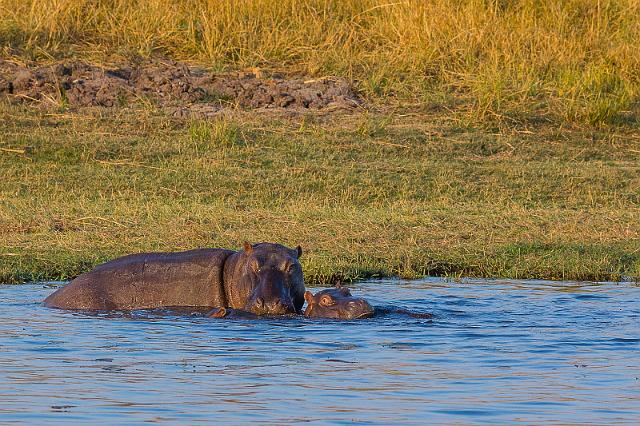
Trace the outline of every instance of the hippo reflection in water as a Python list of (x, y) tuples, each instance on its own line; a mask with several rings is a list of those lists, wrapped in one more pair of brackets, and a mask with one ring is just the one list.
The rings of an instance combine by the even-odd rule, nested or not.
[(244, 310), (255, 315), (282, 315), (300, 313), (304, 302), (304, 285), (301, 265), (299, 259), (303, 250), (299, 247), (291, 249), (279, 244), (268, 243), (250, 244), (245, 242), (243, 251), (236, 252), (224, 249), (200, 249), (174, 253), (148, 253), (129, 255), (107, 262), (80, 276), (45, 299), (44, 306), (64, 309), (87, 310), (123, 310), (152, 309), (166, 307), (227, 307)]

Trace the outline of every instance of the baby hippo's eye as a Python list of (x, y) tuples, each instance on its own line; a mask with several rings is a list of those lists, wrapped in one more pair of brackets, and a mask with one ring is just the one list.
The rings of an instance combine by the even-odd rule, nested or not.
[(321, 306), (331, 306), (335, 303), (331, 296), (327, 295), (323, 295), (320, 300), (320, 302), (319, 302)]

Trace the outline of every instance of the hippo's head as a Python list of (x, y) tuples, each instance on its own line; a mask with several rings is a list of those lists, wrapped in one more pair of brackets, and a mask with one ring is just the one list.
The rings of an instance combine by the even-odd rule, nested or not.
[(307, 290), (304, 295), (307, 306), (304, 312), (305, 317), (318, 318), (351, 319), (366, 318), (374, 316), (374, 308), (363, 298), (359, 298), (352, 296), (350, 291), (347, 287), (336, 286), (338, 287), (322, 290), (314, 295)]
[(258, 315), (283, 315), (300, 313), (304, 302), (304, 286), (302, 270), (299, 260), (303, 250), (298, 246), (294, 250), (278, 244), (268, 243), (253, 244), (245, 243), (243, 252), (238, 253), (239, 257), (233, 267), (235, 274), (235, 283), (231, 283), (230, 296), (231, 306)]

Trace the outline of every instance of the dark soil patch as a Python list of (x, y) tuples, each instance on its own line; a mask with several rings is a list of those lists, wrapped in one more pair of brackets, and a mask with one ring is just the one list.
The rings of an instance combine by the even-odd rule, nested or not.
[(263, 76), (261, 72), (242, 72), (219, 74), (170, 60), (146, 60), (136, 61), (112, 68), (95, 66), (82, 62), (68, 62), (36, 67), (24, 66), (0, 59), (0, 96), (9, 97), (12, 101), (50, 103), (77, 107), (90, 106), (117, 107), (143, 100), (150, 101), (161, 107), (169, 109), (174, 115), (207, 115), (214, 114), (224, 107), (259, 108), (276, 108), (302, 110), (329, 108), (333, 109), (352, 108), (363, 103), (345, 79), (335, 78), (309, 79), (299, 78), (286, 78), (280, 75)]

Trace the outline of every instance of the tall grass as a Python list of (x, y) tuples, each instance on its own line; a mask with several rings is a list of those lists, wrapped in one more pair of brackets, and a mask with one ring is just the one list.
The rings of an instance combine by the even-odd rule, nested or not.
[(361, 90), (377, 100), (396, 96), (403, 100), (436, 103), (461, 110), (478, 119), (571, 121), (575, 123), (612, 124), (636, 121), (639, 114), (640, 60), (636, 46), (640, 37), (640, 1), (634, 0), (302, 0), (0, 0), (0, 40), (5, 54), (39, 59), (72, 55), (105, 59), (105, 55), (151, 54), (158, 51), (180, 59), (197, 61), (216, 67), (267, 67), (314, 75), (331, 74), (352, 78)]

